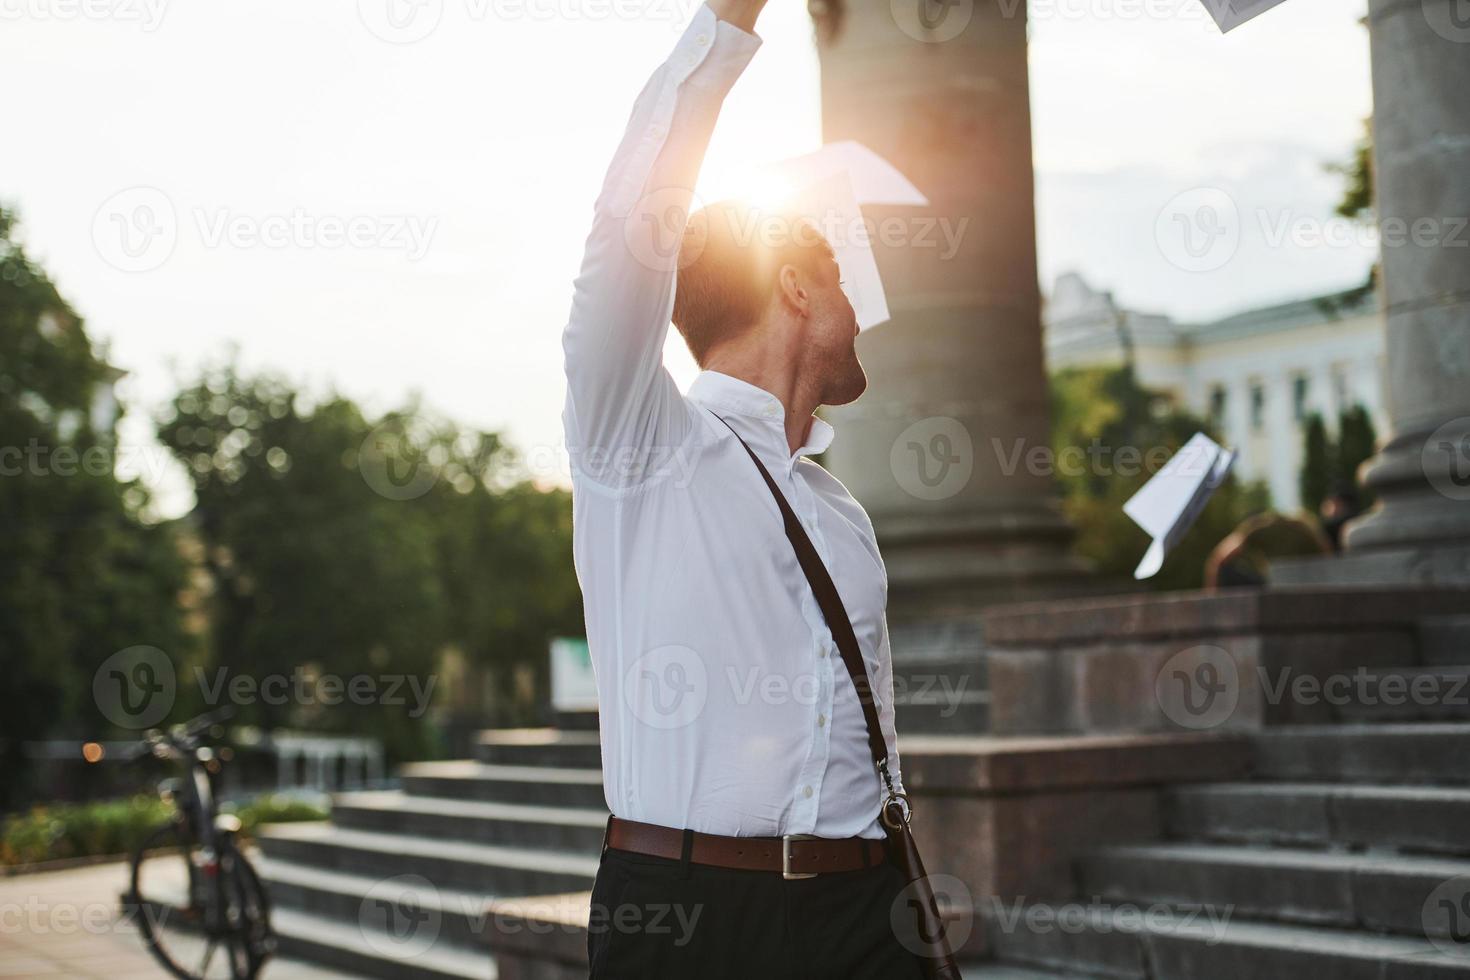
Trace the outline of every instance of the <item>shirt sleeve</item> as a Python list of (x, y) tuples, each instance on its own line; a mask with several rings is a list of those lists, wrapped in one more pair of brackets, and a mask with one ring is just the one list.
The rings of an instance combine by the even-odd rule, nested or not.
[(702, 4), (668, 58), (653, 74), (639, 96), (596, 203), (563, 342), (568, 389), (563, 418), (573, 472), (607, 486), (627, 487), (653, 476), (683, 444), (692, 424), (682, 397), (661, 361), (672, 310), (679, 247), (693, 199), (693, 187), (723, 100), (760, 45), (760, 39), (720, 19)]

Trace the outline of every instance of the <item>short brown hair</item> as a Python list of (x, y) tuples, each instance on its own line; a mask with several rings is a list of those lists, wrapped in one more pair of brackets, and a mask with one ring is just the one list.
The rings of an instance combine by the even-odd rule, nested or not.
[(738, 334), (756, 322), (774, 293), (778, 271), (788, 263), (816, 275), (823, 259), (836, 261), (832, 248), (813, 223), (799, 216), (759, 210), (736, 202), (720, 202), (691, 214), (681, 242), (672, 319), (696, 361), (701, 364), (713, 346)]

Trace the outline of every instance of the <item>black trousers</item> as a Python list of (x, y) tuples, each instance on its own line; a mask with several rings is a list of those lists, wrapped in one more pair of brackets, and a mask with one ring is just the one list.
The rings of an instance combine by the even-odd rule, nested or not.
[(899, 942), (889, 916), (905, 885), (899, 873), (886, 863), (867, 869), (787, 881), (775, 873), (724, 869), (610, 849), (604, 850), (591, 897), (588, 945), (591, 980), (921, 980), (919, 959)]

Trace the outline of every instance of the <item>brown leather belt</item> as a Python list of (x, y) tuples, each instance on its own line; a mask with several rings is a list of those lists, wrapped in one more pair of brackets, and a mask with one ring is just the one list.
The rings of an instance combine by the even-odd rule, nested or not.
[(689, 839), (688, 860), (692, 863), (739, 870), (778, 872), (786, 879), (810, 878), (818, 874), (858, 870), (879, 865), (885, 860), (884, 841), (877, 839), (854, 838), (832, 839), (801, 835), (778, 837), (728, 837), (684, 830), (610, 817), (604, 845), (613, 849), (680, 861), (685, 855), (686, 835)]

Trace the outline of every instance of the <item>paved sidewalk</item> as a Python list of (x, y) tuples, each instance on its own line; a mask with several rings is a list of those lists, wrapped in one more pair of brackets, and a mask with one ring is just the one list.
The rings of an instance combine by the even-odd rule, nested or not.
[[(54, 872), (0, 878), (0, 978), (103, 978), (107, 980), (137, 980), (167, 976), (145, 950), (134, 926), (120, 919), (118, 897), (126, 882), (127, 870), (122, 862)], [(352, 980), (352, 976), (289, 960), (273, 960), (261, 976), (267, 980)]]

